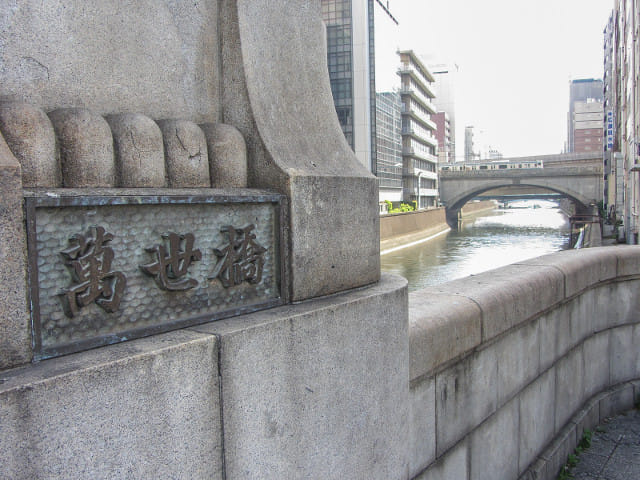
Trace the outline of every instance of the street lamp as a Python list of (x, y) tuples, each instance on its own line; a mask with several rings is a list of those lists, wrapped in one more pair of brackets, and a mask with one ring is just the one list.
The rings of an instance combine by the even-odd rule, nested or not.
[(424, 173), (421, 169), (418, 173), (417, 178), (418, 186), (418, 190), (417, 198), (418, 196), (417, 202), (417, 206), (416, 210), (418, 210), (421, 208), (420, 206), (421, 200), (420, 202), (421, 197), (420, 192), (421, 194), (421, 184), (420, 179), (422, 174), (424, 174)]

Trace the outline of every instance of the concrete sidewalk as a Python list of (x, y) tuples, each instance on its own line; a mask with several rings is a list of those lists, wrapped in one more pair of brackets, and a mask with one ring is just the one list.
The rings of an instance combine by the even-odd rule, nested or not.
[(581, 453), (577, 465), (572, 469), (570, 478), (585, 480), (640, 480), (640, 411), (636, 409), (611, 418), (594, 429), (591, 442), (591, 446)]

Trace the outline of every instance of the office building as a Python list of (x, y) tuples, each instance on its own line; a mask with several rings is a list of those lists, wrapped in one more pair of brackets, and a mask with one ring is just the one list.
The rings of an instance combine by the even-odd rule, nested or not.
[[(438, 156), (441, 163), (446, 162), (456, 162), (456, 110), (455, 97), (458, 69), (458, 65), (454, 64), (438, 63), (436, 64), (429, 64), (428, 68), (435, 80), (435, 87), (437, 91), (437, 95), (433, 102), (438, 112), (444, 112), (448, 120), (449, 139), (444, 152), (439, 144), (439, 152)], [(439, 120), (434, 119), (437, 124)]]
[(640, 141), (640, 115), (638, 87), (640, 83), (640, 41), (638, 35), (640, 24), (640, 7), (637, 0), (615, 0), (611, 16), (604, 32), (604, 108), (603, 119), (604, 155), (607, 191), (605, 196), (608, 220), (617, 226), (619, 240), (632, 244), (638, 244), (640, 231), (640, 177), (639, 147)]
[(604, 100), (603, 104), (604, 128), (603, 144), (604, 148), (604, 199), (606, 207), (607, 220), (614, 224), (616, 219), (624, 218), (624, 177), (622, 170), (622, 157), (620, 151), (620, 137), (619, 132), (620, 118), (618, 107), (620, 103), (619, 90), (620, 73), (619, 36), (617, 8), (614, 8), (604, 31), (604, 61), (603, 92)]
[(377, 173), (379, 188), (379, 200), (382, 202), (386, 200), (393, 202), (398, 202), (402, 200), (402, 139), (401, 135), (402, 123), (401, 112), (402, 106), (400, 95), (395, 92), (385, 92), (376, 94), (376, 129), (377, 143), (376, 147), (377, 153)]
[(572, 126), (573, 130), (573, 148), (572, 152), (577, 153), (601, 152), (603, 141), (603, 102), (592, 99), (585, 101), (577, 101), (573, 103), (574, 110)]
[(453, 133), (449, 116), (445, 111), (439, 111), (439, 112), (431, 116), (432, 121), (436, 124), (436, 138), (438, 142), (438, 163), (441, 164), (449, 163), (454, 161), (454, 157), (452, 154), (453, 144), (452, 137)]
[(465, 140), (464, 161), (467, 162), (473, 161), (480, 158), (478, 154), (477, 156), (475, 152), (474, 135), (474, 126), (465, 126)]
[(437, 166), (437, 141), (435, 137), (436, 125), (431, 119), (431, 115), (436, 114), (436, 109), (432, 101), (435, 96), (433, 85), (435, 80), (427, 68), (412, 50), (398, 52), (400, 59), (400, 68), (398, 72), (401, 84), (400, 91), (402, 106), (403, 183), (403, 202), (416, 202), (418, 208), (434, 207), (438, 205)]
[(374, 0), (321, 0), (323, 21), (325, 22), (327, 42), (327, 59), (332, 92), (337, 115), (346, 139), (363, 165), (374, 174), (376, 169), (375, 134), (375, 73), (374, 50)]
[(576, 132), (578, 135), (578, 145), (582, 148), (586, 148), (587, 143), (592, 143), (595, 136), (602, 136), (601, 130), (595, 134), (592, 130), (602, 128), (602, 121), (601, 110), (599, 118), (600, 122), (596, 127), (594, 123), (590, 123), (595, 116), (598, 107), (597, 103), (600, 103), (600, 109), (602, 108), (603, 94), (603, 82), (599, 79), (577, 79), (570, 82), (570, 95), (568, 118), (567, 152), (571, 153), (585, 150), (576, 150)]

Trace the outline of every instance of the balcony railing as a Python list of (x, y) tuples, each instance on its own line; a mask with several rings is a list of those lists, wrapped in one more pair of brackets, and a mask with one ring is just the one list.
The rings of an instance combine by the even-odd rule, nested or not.
[(410, 135), (414, 137), (423, 143), (426, 143), (436, 148), (438, 145), (437, 139), (431, 135), (420, 131), (419, 129), (415, 129), (406, 127), (401, 130), (402, 135)]
[[(427, 125), (422, 127), (427, 130), (431, 130), (435, 132), (437, 129), (436, 123), (431, 120), (427, 115), (421, 114), (421, 112), (413, 110), (415, 111), (411, 111), (405, 112), (410, 115), (413, 121), (419, 124)], [(419, 119), (415, 121), (415, 117), (419, 117)]]
[(437, 156), (428, 153), (415, 150), (413, 147), (403, 147), (402, 152), (403, 155), (409, 155), (425, 160), (429, 161), (433, 163), (437, 163), (438, 161)]
[(420, 76), (420, 78), (426, 78), (430, 82), (436, 81), (432, 74), (428, 70), (424, 72), (419, 71), (414, 64), (408, 63), (402, 63), (398, 70), (398, 74), (405, 72), (415, 72), (415, 74)]
[[(438, 197), (438, 189), (421, 188), (419, 193), (421, 197)], [(412, 196), (418, 197), (418, 191), (417, 186), (413, 188), (403, 188), (403, 194), (405, 197)]]
[(431, 127), (435, 130), (437, 130), (437, 125), (431, 120), (430, 115), (423, 112), (415, 108), (408, 107), (403, 104), (401, 111), (402, 114), (410, 115), (415, 120)]
[(410, 87), (404, 87), (398, 92), (402, 95), (409, 95), (412, 99), (425, 108), (429, 113), (433, 114), (437, 113), (435, 107), (430, 100), (430, 99), (425, 96), (416, 90)]
[(417, 83), (426, 90), (431, 97), (436, 97), (435, 91), (432, 85), (433, 79), (428, 78), (423, 76), (415, 67), (411, 66), (402, 66), (397, 72), (400, 76), (404, 74), (409, 74), (413, 79)]
[(438, 176), (437, 172), (433, 172), (416, 168), (413, 168), (413, 175), (416, 177), (420, 176), (420, 178), (425, 178), (433, 180), (437, 180)]
[[(438, 143), (435, 137), (427, 135), (422, 135), (417, 132), (411, 130), (403, 131), (403, 135), (410, 135), (414, 138), (421, 143), (429, 145), (437, 149)], [(417, 154), (422, 155), (422, 152), (417, 151), (416, 155)], [(407, 152), (406, 154), (411, 154), (411, 152)], [(424, 155), (430, 155), (425, 153)]]

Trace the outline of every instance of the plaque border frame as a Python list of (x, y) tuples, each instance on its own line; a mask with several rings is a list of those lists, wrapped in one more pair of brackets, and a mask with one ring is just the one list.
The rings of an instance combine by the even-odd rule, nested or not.
[[(289, 303), (288, 250), (286, 231), (288, 208), (288, 200), (286, 196), (276, 193), (243, 189), (242, 193), (229, 193), (217, 191), (213, 189), (195, 189), (191, 191), (168, 189), (153, 189), (153, 192), (136, 190), (120, 191), (113, 189), (93, 189), (89, 196), (86, 191), (61, 189), (47, 189), (45, 190), (27, 190), (23, 191), (28, 257), (27, 270), (32, 348), (34, 362), (145, 337), (268, 309)], [(174, 320), (161, 324), (120, 331), (49, 347), (43, 347), (39, 301), (40, 289), (39, 285), (36, 224), (36, 209), (41, 208), (134, 205), (179, 205), (198, 204), (219, 205), (271, 203), (274, 208), (276, 251), (273, 256), (280, 262), (277, 282), (278, 297), (253, 304)]]

